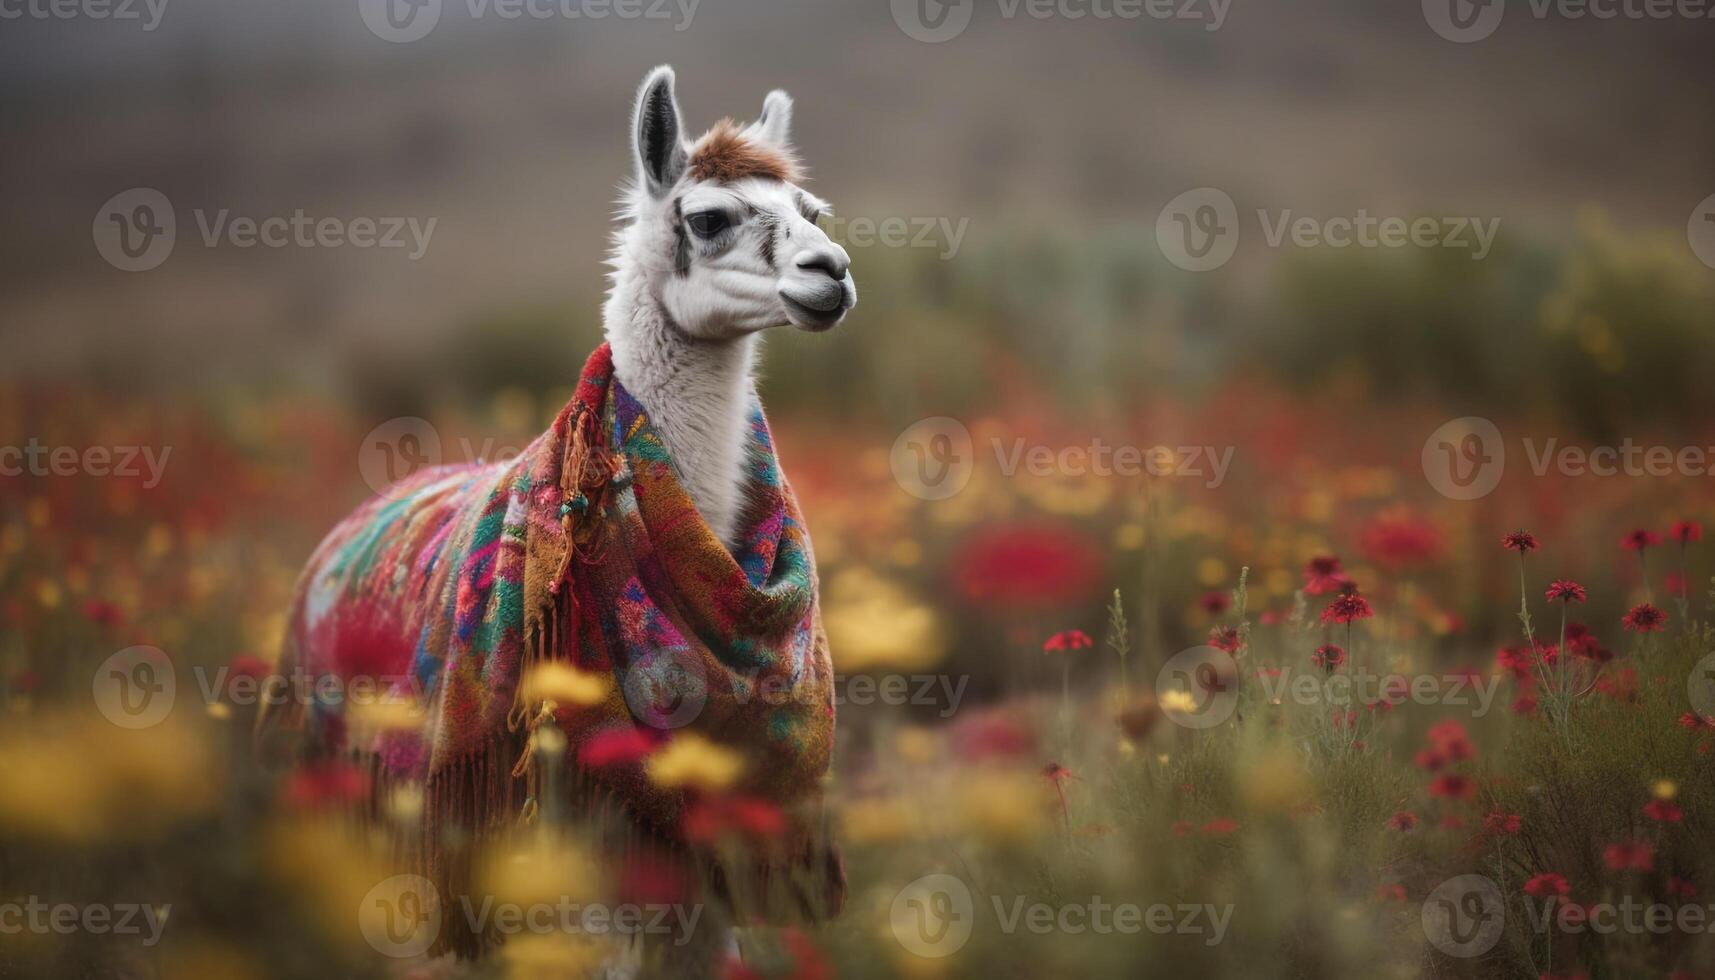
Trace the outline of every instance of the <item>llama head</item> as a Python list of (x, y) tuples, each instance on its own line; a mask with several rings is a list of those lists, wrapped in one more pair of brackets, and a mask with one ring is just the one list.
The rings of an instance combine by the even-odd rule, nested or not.
[(661, 66), (645, 77), (634, 109), (632, 142), (636, 174), (627, 192), (613, 260), (619, 275), (640, 275), (647, 292), (680, 330), (697, 339), (724, 341), (787, 323), (812, 332), (833, 328), (857, 302), (847, 252), (818, 227), (817, 218), (828, 212), (828, 204), (798, 186), (801, 176), (789, 139), (792, 102), (782, 90), (767, 95), (760, 118), (744, 127), (725, 119), (692, 143), (684, 138), (671, 67)]

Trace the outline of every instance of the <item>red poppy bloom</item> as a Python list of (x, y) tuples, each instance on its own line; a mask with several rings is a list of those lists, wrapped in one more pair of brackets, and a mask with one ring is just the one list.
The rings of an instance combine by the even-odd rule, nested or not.
[(1496, 810), (1486, 815), (1484, 819), (1484, 830), (1493, 834), (1517, 834), (1521, 826), (1521, 817), (1517, 814), (1507, 814)]
[(1662, 543), (1662, 537), (1657, 533), (1644, 529), (1637, 529), (1627, 534), (1622, 540), (1621, 545), (1626, 549), (1641, 551)]
[(1587, 593), (1584, 587), (1574, 581), (1562, 579), (1557, 579), (1552, 582), (1545, 594), (1549, 601), (1576, 602), (1582, 603), (1587, 601)]
[(1340, 558), (1329, 555), (1312, 557), (1304, 569), (1305, 582), (1304, 591), (1310, 595), (1319, 595), (1339, 591), (1351, 581), (1342, 568)]
[(1682, 520), (1674, 524), (1671, 530), (1672, 537), (1681, 544), (1695, 543), (1701, 540), (1703, 533), (1700, 523), (1694, 521)]
[(1621, 619), (1625, 629), (1641, 633), (1661, 631), (1667, 618), (1665, 612), (1647, 602), (1634, 607)]
[(1407, 811), (1398, 811), (1390, 818), (1388, 823), (1391, 828), (1402, 831), (1410, 831), (1418, 825), (1418, 817), (1414, 813)]
[(1530, 878), (1524, 886), (1524, 891), (1531, 896), (1542, 898), (1564, 897), (1570, 895), (1570, 885), (1564, 876), (1553, 873), (1541, 873)]
[(1653, 867), (1653, 846), (1646, 842), (1639, 841), (1610, 844), (1604, 851), (1604, 861), (1611, 870), (1621, 871), (1628, 870), (1650, 871)]
[(1365, 598), (1355, 592), (1349, 592), (1341, 595), (1327, 606), (1321, 614), (1320, 621), (1347, 624), (1355, 620), (1373, 618), (1373, 611)]
[(1667, 823), (1680, 823), (1683, 818), (1683, 812), (1681, 807), (1669, 800), (1655, 799), (1643, 806), (1643, 813), (1658, 822)]
[(1346, 659), (1345, 651), (1341, 647), (1331, 644), (1326, 644), (1317, 648), (1312, 655), (1311, 659), (1313, 664), (1329, 673), (1333, 673)]
[(1532, 533), (1522, 530), (1516, 530), (1505, 535), (1502, 540), (1503, 546), (1508, 549), (1518, 551), (1521, 555), (1538, 549), (1539, 543)]
[(1092, 647), (1094, 642), (1089, 635), (1080, 630), (1073, 629), (1056, 633), (1049, 637), (1043, 644), (1042, 648), (1044, 652), (1061, 652)]

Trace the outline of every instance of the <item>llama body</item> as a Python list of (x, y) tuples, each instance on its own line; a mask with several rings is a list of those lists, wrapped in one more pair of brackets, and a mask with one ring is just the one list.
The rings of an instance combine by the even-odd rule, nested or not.
[[(419, 846), (440, 887), (459, 889), (469, 853), (447, 854), (446, 840), (481, 842), (536, 809), (546, 785), (531, 735), (551, 723), (570, 739), (565, 777), (625, 814), (653, 843), (672, 832), (689, 801), (680, 790), (650, 785), (640, 759), (583, 769), (579, 751), (590, 740), (638, 731), (657, 747), (684, 733), (746, 747), (755, 757), (742, 790), (790, 809), (813, 797), (832, 752), (832, 671), (815, 601), (815, 575), (807, 531), (779, 467), (751, 378), (760, 330), (788, 324), (815, 332), (835, 326), (856, 301), (845, 253), (814, 225), (826, 205), (799, 188), (787, 136), (791, 105), (782, 92), (769, 95), (762, 118), (743, 129), (724, 121), (692, 145), (682, 140), (671, 70), (660, 67), (645, 80), (634, 114), (635, 173), (611, 256), (612, 288), (603, 312), (608, 342), (590, 356), (571, 404), (517, 459), (481, 466), (453, 466), (420, 472), (344, 520), (319, 547), (301, 578), (281, 665), (286, 670), (382, 681), (420, 701), (426, 715), (420, 729), (354, 735), (343, 705), (312, 704), (310, 728), (325, 749), (370, 754), (387, 780), (423, 783), (427, 804)], [(531, 692), (529, 672), (552, 660), (608, 683), (600, 698), (584, 704)], [(838, 905), (767, 866), (722, 868), (729, 890), (743, 891), (743, 875), (800, 890), (788, 899), (798, 909)], [(828, 856), (809, 835), (794, 836), (765, 859), (811, 869)], [(753, 697), (751, 685), (773, 683), (797, 696), (777, 706)], [(697, 713), (683, 716), (683, 678), (695, 674)], [(830, 873), (827, 896), (844, 895), (836, 858)], [(479, 935), (450, 945), (462, 953), (482, 952)], [(264, 728), (292, 714), (269, 712)], [(719, 934), (698, 949), (724, 946)], [(651, 700), (666, 689), (668, 709)]]

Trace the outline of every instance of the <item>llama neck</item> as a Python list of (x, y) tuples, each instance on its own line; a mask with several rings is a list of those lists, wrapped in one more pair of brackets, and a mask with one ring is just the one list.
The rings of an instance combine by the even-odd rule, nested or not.
[(753, 335), (715, 342), (691, 337), (670, 320), (650, 293), (643, 278), (620, 271), (604, 310), (604, 327), (612, 350), (615, 376), (644, 409), (666, 445), (676, 475), (712, 531), (729, 549), (733, 547), (742, 500), (742, 467), (757, 338)]

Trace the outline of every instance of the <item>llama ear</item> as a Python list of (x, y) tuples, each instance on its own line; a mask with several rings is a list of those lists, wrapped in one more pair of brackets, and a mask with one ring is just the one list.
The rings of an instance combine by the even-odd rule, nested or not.
[(760, 137), (780, 148), (785, 149), (790, 147), (790, 128), (792, 116), (793, 103), (790, 97), (785, 91), (776, 89), (770, 92), (765, 98), (762, 112), (754, 124)]
[(685, 170), (687, 154), (680, 137), (681, 130), (680, 113), (674, 95), (675, 76), (672, 67), (664, 65), (651, 70), (641, 86), (634, 111), (633, 128), (634, 153), (640, 183), (653, 197), (660, 198), (674, 185)]

